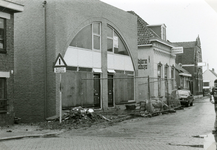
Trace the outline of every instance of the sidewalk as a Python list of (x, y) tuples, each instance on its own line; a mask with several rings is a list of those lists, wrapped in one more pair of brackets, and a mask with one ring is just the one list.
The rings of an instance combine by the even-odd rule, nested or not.
[(26, 125), (22, 124), (17, 124), (19, 125), (14, 125), (7, 127), (0, 127), (0, 141), (14, 139), (18, 139), (30, 137), (46, 137), (55, 136), (63, 132), (63, 130), (47, 130), (41, 129), (37, 126)]

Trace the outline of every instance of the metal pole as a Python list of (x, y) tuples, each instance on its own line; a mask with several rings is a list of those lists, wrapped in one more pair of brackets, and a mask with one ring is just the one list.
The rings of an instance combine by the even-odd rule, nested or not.
[(148, 75), (148, 100), (150, 104), (150, 80)]
[(59, 114), (59, 116), (60, 114), (59, 119), (60, 124), (62, 120), (62, 97), (61, 84), (61, 72), (60, 75), (60, 98), (59, 111), (60, 111)]

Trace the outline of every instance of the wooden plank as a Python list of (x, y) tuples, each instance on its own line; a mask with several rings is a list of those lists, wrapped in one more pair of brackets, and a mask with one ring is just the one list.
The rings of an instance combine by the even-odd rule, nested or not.
[(87, 73), (87, 79), (92, 79), (90, 80), (86, 80), (87, 91), (86, 96), (86, 101), (85, 105), (89, 106), (93, 105), (91, 106), (94, 106), (94, 99), (93, 84), (93, 73)]

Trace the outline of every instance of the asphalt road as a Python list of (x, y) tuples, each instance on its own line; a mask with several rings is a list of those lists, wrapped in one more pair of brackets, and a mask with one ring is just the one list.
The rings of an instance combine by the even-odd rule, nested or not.
[(209, 99), (200, 99), (195, 101), (194, 106), (190, 107), (187, 107), (183, 110), (179, 110), (175, 113), (166, 114), (150, 118), (145, 118), (141, 117), (123, 121), (112, 126), (93, 126), (89, 128), (81, 129), (73, 129), (69, 131), (65, 132), (57, 137), (41, 138), (28, 138), (16, 140), (4, 141), (0, 142), (0, 150), (122, 150), (120, 149), (129, 150), (198, 150), (203, 150), (204, 140), (203, 138), (198, 138), (199, 135), (206, 135), (210, 134), (213, 128), (214, 120), (215, 119), (214, 106), (209, 101)]

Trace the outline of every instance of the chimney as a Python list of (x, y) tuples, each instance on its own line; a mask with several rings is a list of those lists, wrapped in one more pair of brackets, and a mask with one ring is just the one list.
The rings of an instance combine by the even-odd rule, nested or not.
[(212, 68), (213, 73), (214, 72), (214, 68)]
[(209, 70), (209, 63), (207, 63), (207, 70)]

